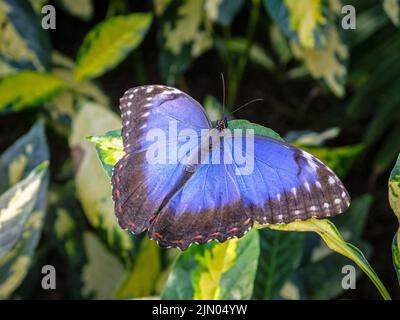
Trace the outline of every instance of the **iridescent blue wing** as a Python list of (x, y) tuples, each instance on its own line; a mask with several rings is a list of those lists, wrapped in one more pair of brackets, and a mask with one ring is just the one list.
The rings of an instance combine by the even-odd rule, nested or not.
[[(312, 217), (323, 218), (336, 215), (346, 210), (350, 203), (350, 197), (344, 186), (335, 173), (314, 156), (300, 149), (283, 142), (271, 138), (256, 136), (254, 140), (254, 172), (250, 175), (238, 175), (238, 182), (246, 213), (252, 220), (261, 224), (276, 224), (308, 219)], [(242, 169), (237, 166), (238, 171)]]
[[(213, 239), (222, 242), (231, 237), (241, 237), (252, 225), (252, 220), (246, 216), (236, 175), (234, 165), (219, 164), (200, 164), (196, 171), (168, 202), (158, 215), (149, 229), (149, 237), (157, 241), (161, 247), (178, 247), (183, 250), (193, 243), (203, 244)], [(208, 158), (221, 151), (214, 147)]]
[[(164, 247), (178, 247), (185, 250), (192, 243), (204, 243), (214, 239), (221, 242), (232, 237), (241, 237), (256, 222), (263, 224), (275, 224), (307, 219), (313, 217), (321, 218), (335, 215), (342, 212), (349, 206), (350, 198), (344, 186), (333, 172), (313, 156), (297, 148), (270, 138), (255, 136), (254, 143), (254, 168), (250, 174), (243, 174), (244, 167), (234, 162), (230, 164), (201, 164), (196, 172), (190, 177), (186, 183), (167, 203), (149, 229), (149, 236)], [(234, 137), (228, 148), (232, 150), (232, 155), (235, 151), (243, 153), (243, 146), (250, 141), (237, 142), (246, 138)], [(213, 149), (212, 153), (222, 151)]]
[[(176, 132), (182, 132), (185, 128), (196, 132), (196, 137), (200, 137), (200, 129), (210, 128), (210, 123), (202, 106), (188, 95), (174, 88), (155, 85), (153, 86), (145, 86), (129, 89), (120, 100), (120, 106), (122, 118), (122, 136), (125, 155), (114, 167), (112, 179), (112, 192), (115, 205), (115, 213), (122, 228), (138, 233), (142, 232), (149, 227), (151, 220), (159, 210), (163, 202), (181, 186), (191, 174), (179, 161), (175, 164), (150, 164), (146, 158), (146, 152), (154, 142), (147, 139), (147, 134), (153, 129), (163, 131), (166, 135), (166, 145), (176, 141), (178, 149), (183, 142), (177, 141), (176, 135), (172, 134), (170, 124), (177, 123)], [(168, 138), (169, 133), (173, 136)]]

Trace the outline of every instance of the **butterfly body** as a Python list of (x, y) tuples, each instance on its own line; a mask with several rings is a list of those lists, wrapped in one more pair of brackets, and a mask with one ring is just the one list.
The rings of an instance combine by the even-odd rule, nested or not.
[[(339, 214), (349, 207), (350, 198), (344, 186), (332, 171), (312, 155), (281, 141), (258, 135), (240, 135), (234, 130), (230, 130), (226, 118), (218, 121), (214, 129), (201, 105), (186, 94), (174, 88), (163, 86), (143, 86), (128, 90), (121, 99), (120, 105), (123, 124), (122, 133), (125, 155), (114, 167), (112, 181), (116, 215), (121, 226), (135, 233), (140, 233), (148, 229), (149, 236), (163, 247), (178, 247), (185, 250), (192, 243), (205, 243), (211, 240), (224, 241), (230, 238), (243, 236), (255, 223), (264, 224), (288, 223), (313, 217), (322, 218)], [(152, 153), (155, 139), (150, 139), (156, 131), (159, 137), (169, 137), (163, 143), (166, 147), (157, 151), (156, 162), (147, 156)]]

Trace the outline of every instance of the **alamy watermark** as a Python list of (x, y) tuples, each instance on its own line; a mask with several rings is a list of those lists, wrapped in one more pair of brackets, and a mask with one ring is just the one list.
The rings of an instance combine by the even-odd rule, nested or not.
[(244, 130), (238, 129), (231, 130), (226, 128), (221, 130), (216, 128), (210, 129), (202, 129), (198, 131), (188, 128), (178, 130), (178, 120), (169, 121), (168, 132), (159, 128), (155, 128), (148, 130), (145, 136), (146, 144), (146, 159), (149, 164), (176, 164), (180, 163), (186, 166), (187, 171), (194, 171), (197, 165), (202, 164), (231, 164), (235, 163), (235, 175), (251, 175), (254, 169), (254, 129), (248, 129)]
[(56, 270), (54, 266), (50, 265), (44, 265), (42, 268), (41, 272), (43, 275), (41, 283), (42, 289), (47, 290), (55, 290), (56, 288)]
[(341, 273), (344, 274), (343, 279), (342, 277), (341, 285), (344, 290), (355, 289), (356, 289), (356, 270), (354, 266), (352, 265), (344, 265), (342, 268)]

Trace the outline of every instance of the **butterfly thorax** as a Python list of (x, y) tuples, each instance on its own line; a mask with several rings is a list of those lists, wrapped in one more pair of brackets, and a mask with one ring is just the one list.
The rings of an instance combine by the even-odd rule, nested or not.
[(222, 118), (224, 119), (218, 120), (217, 119), (216, 127), (219, 131), (223, 131), (224, 129), (228, 128), (228, 122), (226, 117)]

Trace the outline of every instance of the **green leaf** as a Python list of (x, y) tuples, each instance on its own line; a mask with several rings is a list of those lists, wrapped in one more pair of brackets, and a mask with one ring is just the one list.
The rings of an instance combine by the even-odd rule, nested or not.
[(0, 157), (0, 192), (2, 192), (14, 185), (19, 181), (24, 178), (37, 166), (44, 161), (49, 159), (49, 152), (46, 140), (43, 123), (39, 122), (33, 126), (29, 132), (20, 138), (4, 152)]
[[(391, 207), (400, 223), (400, 154), (389, 178), (389, 200)], [(400, 249), (400, 226), (393, 240), (392, 249), (393, 261), (396, 272), (399, 280), (400, 285), (400, 253), (399, 255)]]
[(0, 2), (0, 32), (1, 36), (0, 59), (0, 65), (4, 64), (10, 68), (8, 73), (23, 69), (34, 69), (42, 71), (49, 69), (51, 62), (50, 54), (51, 50), (49, 35), (41, 26), (41, 20), (35, 13), (29, 1), (22, 1), (6, 0)]
[(400, 286), (400, 283), (400, 239), (400, 230), (399, 230), (393, 239), (392, 248), (393, 264), (396, 272), (399, 283)]
[(113, 298), (120, 282), (121, 282), (124, 271), (124, 267), (123, 266), (116, 256), (109, 252), (106, 247), (93, 233), (87, 231), (83, 234), (84, 248), (87, 259), (87, 262), (83, 268), (81, 277), (83, 282), (82, 295), (87, 298), (98, 299), (108, 299)]
[(98, 136), (94, 136), (88, 137), (89, 141), (96, 143), (96, 148), (97, 154), (101, 162), (109, 177), (113, 176), (112, 175), (112, 170), (114, 166), (124, 155), (124, 154), (121, 136), (121, 130), (117, 129), (106, 133), (106, 134)]
[[(4, 192), (14, 186), (20, 181), (26, 178), (40, 164), (49, 159), (49, 154), (43, 124), (39, 122), (32, 127), (29, 132), (20, 138), (0, 156), (0, 192)], [(7, 221), (3, 226), (0, 224), (0, 256), (14, 246), (22, 231), (22, 226), (26, 218), (35, 207), (37, 197), (33, 197), (23, 200), (26, 202), (16, 203), (14, 208), (8, 212), (8, 218), (4, 216)], [(42, 191), (40, 196), (44, 195)], [(9, 236), (14, 234), (14, 237)]]
[(335, 27), (333, 25), (329, 30), (329, 36), (325, 47), (317, 48), (304, 48), (292, 42), (292, 51), (295, 57), (302, 60), (310, 73), (312, 77), (323, 82), (336, 96), (341, 97), (345, 95), (345, 85), (347, 74), (347, 62), (349, 55), (347, 45), (344, 43)]
[(47, 162), (49, 158), (49, 153), (43, 125), (39, 122), (25, 135), (20, 138), (0, 156), (0, 192), (6, 191), (0, 198), (0, 244), (0, 299), (8, 296), (18, 287), (27, 274), (30, 263), (41, 234), (41, 227), (46, 207), (48, 178), (47, 169)]
[(48, 241), (51, 247), (61, 258), (66, 270), (65, 278), (67, 286), (65, 292), (68, 298), (77, 299), (82, 298), (81, 292), (82, 282), (81, 276), (83, 267), (86, 262), (86, 258), (84, 248), (83, 235), (86, 227), (86, 223), (84, 214), (76, 196), (76, 190), (73, 181), (70, 181), (65, 185), (52, 184), (49, 189), (47, 216), (44, 233), (46, 233)]
[[(297, 279), (302, 283), (302, 288), (308, 299), (331, 299), (344, 292), (341, 284), (343, 277), (342, 270), (343, 266), (349, 264), (348, 259), (344, 256), (338, 255), (331, 251), (316, 234), (308, 233), (306, 236), (306, 243), (302, 262), (296, 273)], [(365, 252), (367, 257), (370, 251), (370, 246), (361, 240), (362, 232), (364, 228), (372, 200), (371, 196), (367, 194), (353, 200), (346, 214), (339, 215), (333, 218), (333, 221), (339, 226), (345, 240), (356, 244)], [(360, 278), (361, 274), (359, 269), (356, 269), (356, 276)]]
[(373, 201), (373, 196), (369, 194), (365, 194), (352, 200), (351, 204), (346, 214), (336, 216), (333, 219), (340, 228), (342, 232), (344, 239), (348, 241), (360, 241), (363, 232), (366, 224), (368, 215)]
[(400, 1), (398, 0), (384, 0), (383, 5), (383, 7), (386, 13), (391, 20), (396, 26), (400, 27)]
[(204, 0), (189, 0), (185, 1), (174, 1), (167, 8), (161, 18), (161, 27), (159, 33), (159, 43), (162, 49), (160, 55), (160, 71), (165, 82), (172, 85), (175, 81), (176, 76), (185, 72), (193, 59), (199, 56), (212, 46), (212, 40), (210, 32), (204, 25)]
[[(324, 256), (320, 257), (316, 261), (312, 260), (298, 270), (297, 274), (301, 281), (308, 299), (315, 300), (325, 300), (332, 299), (343, 293), (344, 290), (341, 284), (343, 279), (342, 267), (349, 264), (347, 258), (343, 256), (329, 252)], [(360, 270), (356, 268), (356, 277), (357, 279), (363, 274)], [(362, 245), (363, 251), (370, 248), (367, 245), (364, 249)], [(323, 252), (320, 247), (315, 248)]]
[(304, 48), (308, 48), (323, 47), (326, 43), (329, 37), (327, 30), (327, 26), (329, 25), (329, 6), (328, 1), (324, 0), (263, 0), (264, 5), (271, 17), (288, 37), (296, 43), (301, 45)]
[(277, 298), (285, 282), (288, 281), (293, 273), (299, 266), (302, 254), (304, 241), (304, 235), (299, 233), (288, 233), (264, 229), (260, 231), (260, 251), (259, 262), (255, 284), (253, 298), (271, 300), (269, 299)]
[(265, 136), (273, 138), (277, 140), (284, 141), (280, 136), (280, 135), (271, 129), (254, 123), (252, 123), (246, 120), (232, 120), (228, 122), (229, 128), (233, 130), (236, 129), (241, 129), (243, 130), (250, 129), (254, 130), (254, 134), (257, 135)]
[(232, 22), (235, 16), (241, 8), (243, 4), (244, 0), (206, 0), (204, 9), (207, 15), (210, 20), (224, 26), (229, 26)]
[(266, 227), (276, 230), (303, 232), (310, 232), (310, 231), (318, 233), (330, 249), (354, 261), (372, 281), (384, 299), (390, 299), (390, 296), (386, 289), (360, 250), (351, 244), (346, 242), (345, 241), (336, 228), (333, 223), (326, 219), (318, 219), (313, 218), (303, 221), (296, 221), (288, 224), (276, 225), (269, 225)]
[(14, 112), (40, 105), (52, 99), (56, 95), (66, 88), (66, 84), (58, 78), (50, 74), (34, 72), (35, 71), (24, 71), (8, 76), (0, 80), (0, 114)]
[(233, 299), (237, 300), (242, 299), (250, 299), (253, 291), (253, 283), (255, 278), (259, 253), (259, 239), (257, 230), (253, 230), (241, 239), (235, 239), (229, 240), (221, 244), (213, 243), (201, 246), (194, 245), (184, 252), (179, 255), (168, 278), (166, 285), (162, 294), (162, 299)]
[(72, 156), (74, 164), (75, 178), (77, 193), (87, 218), (90, 224), (99, 231), (108, 244), (126, 260), (130, 260), (133, 247), (133, 241), (129, 234), (120, 228), (114, 213), (114, 206), (111, 195), (110, 179), (103, 170), (101, 165), (98, 160), (95, 149), (91, 143), (85, 138), (90, 135), (96, 135), (120, 127), (120, 120), (118, 116), (92, 102), (86, 101), (81, 101), (81, 108), (74, 121), (72, 127), (72, 132), (69, 141), (72, 151)]
[(150, 240), (145, 236), (141, 241), (140, 249), (135, 261), (132, 271), (128, 270), (124, 279), (116, 294), (117, 299), (129, 299), (141, 297), (149, 297), (156, 293), (156, 289), (157, 281), (161, 273), (161, 256), (160, 249), (156, 242)]
[(389, 201), (392, 209), (399, 220), (400, 222), (400, 154), (395, 165), (390, 175), (389, 180)]
[(83, 20), (87, 21), (91, 20), (91, 19), (93, 15), (93, 5), (92, 0), (82, 0), (78, 1), (70, 0), (59, 0), (59, 3), (60, 1), (62, 7), (70, 14)]
[(0, 299), (8, 298), (20, 284), (26, 276), (33, 257), (34, 252), (40, 237), (43, 222), (47, 184), (47, 162), (43, 162), (33, 170), (28, 176), (6, 192), (0, 196), (0, 242), (1, 246), (0, 257)]
[(85, 38), (79, 50), (76, 64), (75, 77), (78, 82), (90, 78), (98, 77), (114, 67), (127, 57), (127, 55), (141, 43), (151, 24), (152, 20), (152, 15), (148, 13), (135, 13), (130, 15), (113, 17), (99, 24), (92, 30), (88, 34)]

